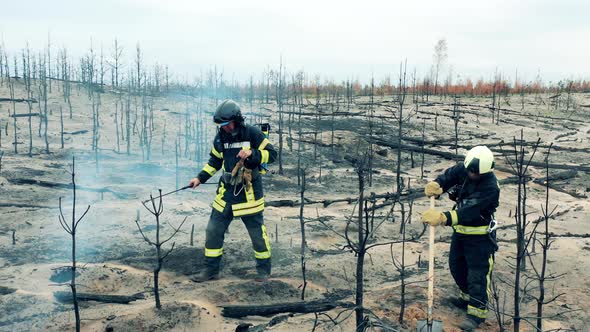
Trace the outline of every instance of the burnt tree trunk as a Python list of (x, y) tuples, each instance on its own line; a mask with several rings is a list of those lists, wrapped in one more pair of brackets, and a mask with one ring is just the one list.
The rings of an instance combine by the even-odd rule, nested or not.
[[(300, 251), (301, 261), (301, 266), (303, 282), (302, 290), (301, 295), (301, 300), (304, 301), (305, 299), (305, 293), (307, 285), (306, 270), (306, 258), (305, 254), (306, 242), (305, 223), (303, 215), (304, 215), (305, 196), (306, 184), (306, 177), (305, 170), (301, 168), (300, 172), (302, 181), (300, 195), (300, 211), (299, 216), (301, 235), (301, 247)], [(277, 233), (277, 242), (278, 240), (278, 231)]]
[(364, 260), (366, 252), (365, 241), (365, 229), (363, 223), (364, 192), (364, 170), (362, 170), (363, 164), (359, 168), (359, 189), (358, 212), (358, 244), (356, 270), (356, 285), (355, 306), (356, 328), (356, 332), (362, 332), (365, 330), (364, 321), (363, 294), (364, 288)]

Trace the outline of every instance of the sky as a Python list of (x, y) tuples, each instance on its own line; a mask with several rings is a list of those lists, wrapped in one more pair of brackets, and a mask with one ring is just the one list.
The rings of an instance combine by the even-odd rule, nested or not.
[(563, 79), (590, 79), (590, 0), (522, 0), (475, 1), (471, 0), (345, 1), (300, 0), (296, 1), (234, 0), (219, 1), (183, 0), (51, 0), (0, 0), (0, 37), (9, 51), (20, 51), (28, 43), (34, 49), (43, 49), (50, 35), (53, 50), (66, 46), (71, 55), (79, 56), (87, 51), (91, 42), (97, 50), (103, 47), (105, 56), (109, 56), (115, 37), (123, 45), (127, 64), (131, 63), (136, 44), (140, 44), (147, 63), (167, 64), (180, 77), (190, 78), (215, 66), (224, 72), (224, 77), (245, 80), (252, 74), (258, 80), (268, 65), (276, 69), (282, 56), (288, 71), (304, 70), (308, 74), (338, 81), (353, 77), (366, 82), (372, 75), (378, 81), (386, 77), (397, 78), (400, 62), (407, 59), (409, 73), (415, 69), (419, 78), (427, 74), (433, 62), (434, 45), (444, 37), (448, 45), (448, 59), (442, 71), (444, 77), (452, 70), (453, 80), (469, 78), (491, 78), (496, 70), (512, 80), (517, 76), (527, 81), (534, 80), (539, 73), (545, 82)]

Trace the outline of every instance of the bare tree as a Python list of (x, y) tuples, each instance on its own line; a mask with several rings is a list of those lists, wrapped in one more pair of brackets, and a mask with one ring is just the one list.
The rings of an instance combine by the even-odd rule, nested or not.
[(109, 64), (112, 70), (112, 83), (113, 87), (118, 88), (120, 83), (119, 78), (120, 75), (119, 72), (122, 68), (122, 63), (123, 47), (120, 46), (117, 38), (115, 38), (113, 47), (111, 55), (111, 60)]
[[(4, 42), (2, 42), (3, 47), (4, 51), (4, 75), (7, 80), (10, 81), (10, 77), (9, 62), (8, 57), (4, 44)], [(1, 57), (1, 53), (0, 55)]]
[(408, 88), (406, 82), (407, 59), (405, 62), (400, 64), (399, 80), (398, 84), (397, 97), (397, 113), (395, 116), (397, 120), (397, 163), (395, 173), (396, 171), (396, 191), (398, 194), (401, 193), (403, 186), (403, 181), (401, 177), (401, 168), (402, 160), (401, 156), (402, 144), (402, 138), (404, 135), (404, 124), (410, 119), (410, 115), (404, 117), (404, 107), (405, 101), (407, 94)]
[(71, 81), (72, 68), (69, 62), (67, 53), (67, 49), (64, 47), (61, 52), (61, 64), (62, 70), (61, 68), (63, 87), (62, 89), (64, 100), (68, 105), (69, 109), (69, 117), (71, 120), (73, 116), (72, 112), (71, 95)]
[[(30, 66), (30, 53), (28, 44), (27, 42), (26, 54), (27, 52), (26, 58), (23, 50), (23, 76), (25, 84), (27, 95), (27, 104), (29, 111), (28, 121), (29, 129), (29, 151), (28, 153), (29, 157), (32, 157), (32, 145), (33, 147), (32, 138), (33, 135), (32, 130), (32, 103), (31, 99), (33, 95), (31, 89)], [(39, 116), (41, 117), (41, 113)]]
[(18, 155), (18, 136), (16, 107), (15, 96), (14, 81), (10, 79), (9, 84), (10, 97), (12, 100), (12, 114), (13, 120), (14, 140), (14, 153)]
[(101, 91), (103, 90), (104, 82), (104, 78), (106, 71), (105, 66), (105, 62), (104, 57), (103, 46), (101, 42), (99, 62), (100, 67), (99, 68), (100, 81), (99, 84), (99, 91)]
[(3, 86), (4, 84), (4, 78), (5, 74), (4, 71), (5, 67), (4, 60), (4, 52), (5, 52), (4, 48), (4, 44), (3, 39), (2, 42), (0, 44), (0, 86)]
[[(159, 291), (159, 274), (166, 259), (173, 250), (175, 246), (175, 242), (173, 242), (169, 250), (163, 250), (162, 247), (165, 243), (169, 242), (180, 230), (187, 218), (186, 216), (177, 228), (171, 225), (173, 230), (172, 234), (164, 240), (161, 240), (160, 234), (161, 230), (160, 217), (163, 212), (162, 190), (159, 188), (159, 195), (155, 198), (150, 195), (150, 201), (142, 203), (147, 210), (154, 216), (156, 223), (156, 231), (155, 240), (151, 240), (146, 236), (139, 223), (138, 219), (135, 220), (138, 229), (144, 240), (150, 245), (155, 247), (156, 251), (156, 264), (153, 271), (154, 279), (154, 294), (157, 309), (161, 309), (161, 305)], [(147, 205), (151, 202), (151, 208)], [(156, 199), (159, 202), (156, 204)]]
[(424, 174), (425, 154), (425, 127), (426, 119), (423, 119), (423, 121), (421, 133), (421, 146), (420, 144), (421, 150), (421, 155), (420, 174), (420, 178), (422, 179), (424, 178)]
[[(380, 246), (389, 245), (394, 243), (409, 242), (414, 242), (418, 239), (425, 233), (426, 228), (424, 225), (421, 234), (415, 235), (410, 239), (394, 239), (382, 241), (375, 241), (376, 234), (386, 221), (392, 221), (393, 206), (385, 216), (379, 217), (374, 216), (377, 209), (377, 201), (376, 196), (373, 192), (369, 197), (365, 196), (366, 181), (371, 170), (368, 167), (368, 160), (367, 151), (356, 160), (355, 167), (358, 180), (359, 197), (353, 212), (358, 214), (347, 217), (344, 234), (335, 230), (332, 226), (319, 219), (319, 222), (332, 232), (346, 241), (345, 249), (350, 249), (356, 256), (356, 271), (355, 275), (356, 279), (355, 304), (356, 332), (364, 331), (370, 324), (370, 317), (364, 314), (370, 313), (364, 306), (364, 268), (365, 258), (370, 249)], [(357, 229), (356, 238), (353, 239), (352, 234), (350, 234), (351, 226)]]
[(528, 169), (540, 143), (540, 138), (533, 144), (532, 151), (529, 158), (525, 160), (526, 150), (526, 143), (523, 136), (523, 130), (521, 130), (520, 140), (514, 139), (513, 147), (514, 151), (514, 160), (510, 165), (517, 176), (518, 180), (516, 209), (515, 216), (517, 238), (516, 245), (517, 253), (516, 257), (514, 287), (514, 312), (513, 323), (515, 332), (519, 331), (522, 318), (520, 309), (521, 301), (521, 283), (522, 273), (525, 269), (525, 265), (527, 254), (527, 248), (530, 241), (527, 237), (526, 229), (529, 223), (527, 219), (528, 214), (526, 210), (527, 194)]
[(14, 78), (19, 78), (18, 69), (18, 64), (17, 66), (18, 62), (17, 57), (16, 55), (13, 56), (14, 68)]
[[(306, 270), (306, 261), (305, 250), (307, 245), (306, 240), (305, 226), (304, 215), (305, 195), (306, 185), (306, 170), (304, 169), (297, 170), (301, 173), (301, 177), (302, 181), (300, 188), (300, 209), (299, 216), (301, 235), (301, 247), (300, 251), (301, 261), (301, 268), (302, 272), (303, 284), (301, 294), (301, 300), (305, 300), (305, 293), (307, 285)], [(277, 238), (278, 240), (278, 233)]]
[(137, 42), (136, 47), (136, 54), (135, 61), (137, 85), (136, 87), (136, 91), (138, 94), (141, 90), (142, 65), (143, 57), (141, 51), (139, 42)]
[[(130, 155), (131, 133), (130, 117), (131, 105), (131, 96), (130, 92), (127, 96), (127, 101), (125, 110), (126, 128), (126, 151), (127, 155)], [(129, 87), (131, 87), (130, 84)]]
[(65, 148), (64, 147), (64, 129), (63, 114), (63, 110), (61, 106), (60, 107), (60, 122), (61, 144), (61, 149)]
[[(373, 169), (373, 144), (372, 139), (373, 141), (374, 127), (374, 89), (375, 87), (373, 74), (371, 77), (369, 94), (370, 96), (369, 102), (368, 123), (369, 147), (369, 156), (368, 165), (369, 169)], [(368, 182), (370, 188), (373, 181), (373, 175), (371, 171), (368, 176)], [(399, 164), (399, 159), (398, 162)]]
[(459, 107), (458, 109), (459, 104), (457, 96), (455, 95), (454, 99), (453, 108), (453, 113), (452, 117), (454, 125), (454, 129), (455, 149), (455, 154), (457, 158), (459, 157), (458, 152), (458, 132), (459, 134), (458, 125), (462, 116), (461, 118)]
[(114, 126), (115, 124), (116, 134), (116, 139), (117, 153), (120, 153), (120, 149), (119, 130), (119, 126), (118, 121), (119, 118), (118, 115), (120, 97), (115, 103)]
[(91, 99), (93, 91), (95, 79), (96, 71), (96, 57), (94, 51), (92, 38), (91, 37), (89, 51), (84, 59), (82, 59), (81, 68), (83, 76), (82, 81), (86, 83), (87, 89), (88, 98)]
[(166, 65), (165, 68), (165, 81), (166, 93), (169, 93), (169, 80), (170, 78), (168, 65)]
[(48, 109), (48, 81), (51, 81), (48, 78), (45, 66), (45, 58), (43, 58), (43, 66), (41, 66), (42, 70), (40, 73), (40, 77), (39, 94), (40, 98), (39, 103), (43, 105), (43, 108), (39, 115), (44, 127), (45, 153), (49, 154), (48, 128), (48, 118), (49, 114)]
[(100, 125), (100, 118), (99, 118), (101, 103), (101, 98), (99, 92), (93, 92), (91, 97), (92, 101), (93, 121), (92, 148), (94, 152), (96, 173), (98, 174), (99, 170), (99, 155)]
[(283, 112), (283, 106), (284, 80), (284, 70), (281, 56), (280, 60), (280, 64), (279, 71), (277, 75), (276, 90), (277, 91), (276, 95), (278, 108), (279, 120), (279, 130), (278, 128), (279, 140), (278, 158), (279, 164), (279, 174), (283, 175), (283, 122), (284, 115)]
[[(407, 225), (411, 224), (411, 220), (414, 200), (412, 199), (407, 205), (409, 209), (406, 213), (406, 203), (400, 201), (401, 217), (400, 227), (401, 241), (402, 246), (401, 249), (400, 260), (396, 259), (393, 252), (393, 244), (390, 245), (390, 253), (393, 264), (400, 276), (400, 313), (398, 319), (399, 324), (403, 324), (406, 302), (406, 286), (410, 284), (406, 280), (408, 276), (407, 269), (409, 267), (406, 261), (406, 235)], [(408, 179), (408, 189), (410, 186), (410, 179)]]
[(507, 295), (506, 296), (506, 291), (503, 291), (504, 295), (501, 302), (500, 293), (501, 289), (498, 287), (496, 279), (497, 279), (493, 273), (490, 281), (491, 297), (493, 300), (493, 311), (497, 321), (499, 331), (502, 332), (506, 331), (505, 327), (505, 323), (504, 316), (506, 315), (506, 311), (505, 311)]
[(434, 94), (437, 95), (438, 81), (439, 75), (446, 60), (448, 56), (447, 53), (447, 42), (445, 38), (438, 40), (434, 48), (433, 61), (434, 86)]
[[(538, 331), (543, 331), (544, 306), (550, 304), (565, 294), (563, 293), (558, 294), (549, 298), (547, 297), (546, 282), (554, 281), (562, 276), (557, 274), (549, 274), (548, 269), (549, 260), (548, 257), (549, 251), (553, 242), (552, 235), (549, 229), (549, 224), (557, 205), (550, 209), (549, 198), (550, 187), (549, 164), (549, 157), (553, 143), (551, 143), (546, 153), (545, 164), (546, 162), (546, 171), (545, 188), (546, 192), (544, 205), (541, 206), (542, 216), (541, 221), (537, 221), (532, 232), (533, 241), (537, 241), (541, 248), (540, 267), (535, 264), (532, 255), (528, 254), (531, 269), (534, 271), (534, 277), (537, 281), (537, 290), (538, 294), (532, 295), (528, 292), (527, 295), (531, 295), (535, 300), (537, 305), (536, 322), (536, 327)], [(542, 221), (544, 226), (544, 230), (540, 232), (536, 230)], [(539, 239), (535, 238), (537, 233), (542, 237)]]
[(52, 91), (51, 79), (52, 75), (51, 60), (51, 39), (50, 32), (48, 32), (47, 52), (47, 70), (46, 77), (48, 77), (49, 93), (53, 92)]
[(72, 180), (72, 185), (73, 197), (72, 202), (71, 223), (67, 222), (62, 209), (62, 197), (59, 198), (59, 212), (58, 219), (63, 229), (71, 236), (72, 242), (72, 261), (70, 286), (72, 293), (72, 297), (74, 305), (74, 310), (76, 322), (76, 331), (79, 332), (81, 319), (80, 318), (78, 302), (76, 290), (76, 272), (77, 268), (76, 261), (76, 232), (79, 224), (89, 211), (90, 204), (80, 218), (76, 218), (76, 193), (75, 170), (75, 158), (72, 156), (72, 163), (70, 172)]

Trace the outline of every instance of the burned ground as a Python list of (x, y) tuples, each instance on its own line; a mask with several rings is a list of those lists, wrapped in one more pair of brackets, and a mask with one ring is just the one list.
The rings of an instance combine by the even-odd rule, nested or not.
[[(278, 175), (278, 164), (271, 165), (272, 172), (264, 177), (266, 201), (291, 200), (295, 206), (267, 207), (264, 218), (273, 248), (273, 277), (267, 284), (254, 283), (254, 261), (249, 238), (241, 220), (234, 220), (226, 237), (223, 279), (205, 284), (194, 283), (189, 279), (203, 269), (204, 234), (216, 185), (204, 185), (193, 191), (184, 191), (164, 198), (163, 232), (168, 233), (187, 215), (188, 220), (176, 238), (176, 248), (165, 263), (160, 282), (163, 310), (155, 311), (151, 289), (155, 254), (153, 248), (144, 243), (134, 222), (138, 216), (144, 231), (151, 235), (155, 224), (140, 202), (158, 189), (171, 190), (192, 178), (205, 163), (214, 128), (208, 121), (202, 155), (194, 159), (195, 149), (180, 155), (178, 169), (175, 160), (175, 134), (182, 133), (185, 104), (170, 97), (154, 97), (157, 108), (171, 111), (154, 113), (156, 130), (150, 161), (143, 158), (134, 133), (129, 156), (123, 143), (117, 152), (112, 117), (117, 95), (106, 91), (102, 96), (101, 148), (97, 154), (90, 151), (91, 132), (67, 136), (65, 150), (58, 149), (59, 125), (55, 111), (50, 119), (51, 154), (41, 153), (41, 139), (36, 136), (34, 156), (5, 152), (0, 177), (0, 286), (16, 290), (0, 294), (0, 330), (60, 330), (73, 328), (72, 306), (56, 301), (52, 292), (69, 289), (61, 284), (69, 280), (63, 267), (69, 264), (70, 241), (57, 222), (58, 197), (64, 197), (64, 205), (68, 211), (71, 197), (68, 169), (72, 154), (77, 158), (78, 205), (92, 207), (78, 231), (79, 291), (118, 295), (143, 294), (145, 298), (125, 304), (85, 302), (81, 309), (84, 329), (100, 331), (137, 330), (232, 330), (243, 321), (262, 326), (268, 324), (272, 317), (222, 318), (219, 307), (225, 304), (266, 304), (298, 301), (301, 290), (298, 165), (299, 140), (302, 140), (302, 166), (307, 169), (306, 198), (312, 201), (343, 199), (342, 203), (306, 205), (304, 213), (307, 229), (307, 278), (309, 283), (306, 300), (321, 299), (331, 292), (347, 290), (346, 301), (353, 301), (355, 258), (342, 239), (330, 229), (342, 233), (355, 208), (358, 186), (353, 162), (374, 142), (373, 184), (366, 192), (380, 194), (394, 191), (397, 140), (396, 111), (392, 97), (376, 98), (374, 119), (367, 118), (367, 97), (356, 97), (348, 115), (331, 116), (332, 107), (322, 106), (322, 116), (318, 122), (314, 105), (305, 106), (300, 129), (297, 115), (293, 114), (290, 138), (285, 117), (283, 161), (284, 173)], [(514, 106), (500, 112), (499, 124), (493, 123), (487, 97), (461, 98), (458, 146), (459, 155), (473, 145), (488, 144), (497, 155), (499, 180), (513, 177), (508, 162), (512, 157), (510, 144), (522, 129), (527, 143), (541, 138), (541, 146), (530, 174), (541, 182), (530, 182), (528, 210), (533, 220), (540, 216), (544, 193), (543, 153), (550, 142), (554, 143), (549, 162), (557, 166), (551, 170), (551, 196), (559, 215), (552, 221), (551, 230), (556, 236), (550, 255), (550, 270), (563, 276), (554, 283), (554, 293), (565, 293), (547, 311), (550, 327), (581, 330), (589, 324), (590, 287), (584, 269), (590, 261), (588, 236), (590, 176), (588, 109), (565, 112), (538, 102), (537, 97), (529, 96), (523, 110)], [(406, 243), (407, 280), (414, 283), (407, 287), (405, 324), (398, 325), (400, 276), (392, 264), (391, 253), (399, 258), (401, 245), (374, 248), (365, 259), (365, 305), (376, 317), (403, 330), (415, 328), (416, 320), (425, 318), (426, 240)], [(435, 98), (436, 102), (406, 102), (405, 109), (411, 118), (403, 127), (402, 175), (412, 188), (419, 188), (445, 168), (460, 160), (452, 156), (455, 150), (452, 98)], [(495, 273), (499, 279), (510, 281), (513, 276), (515, 184), (502, 185), (501, 205), (496, 214), (501, 223)], [(435, 316), (452, 329), (462, 318), (462, 312), (449, 303), (456, 291), (446, 264), (450, 230), (440, 230), (437, 245)], [(64, 121), (68, 132), (89, 129), (91, 104), (85, 95), (74, 97), (75, 118)], [(273, 331), (311, 330), (315, 320), (314, 314), (295, 314), (273, 325)], [(399, 205), (389, 217), (387, 207), (376, 212), (378, 216), (389, 218), (372, 241), (388, 241), (399, 234)], [(269, 117), (272, 125), (271, 142), (278, 148), (276, 104), (258, 105), (257, 112)], [(422, 229), (418, 214), (428, 206), (425, 198), (415, 200), (409, 234), (419, 234)], [(323, 316), (319, 330), (350, 329), (355, 325), (352, 317), (335, 326)], [(512, 290), (506, 285), (499, 295), (510, 305)], [(590, 94), (575, 94), (579, 105), (590, 104)], [(421, 148), (432, 150), (424, 156), (424, 179), (420, 175)], [(494, 331), (497, 326), (491, 314), (483, 330)], [(19, 122), (21, 141), (27, 138), (26, 122)], [(452, 204), (444, 198), (436, 203), (443, 208), (451, 208)], [(532, 302), (525, 302), (524, 311), (533, 315)], [(164, 121), (169, 126), (166, 140), (162, 145)], [(211, 111), (213, 100), (196, 109)], [(339, 308), (328, 312), (332, 317), (347, 309)], [(57, 93), (50, 98), (56, 106), (61, 102)], [(194, 224), (194, 246), (190, 245), (191, 228)], [(7, 95), (6, 87), (0, 87), (0, 96)], [(565, 309), (577, 311), (560, 316)], [(348, 112), (342, 103), (339, 112)], [(334, 127), (334, 147), (330, 144)], [(9, 120), (1, 111), (2, 122)], [(425, 122), (424, 144), (421, 131)]]

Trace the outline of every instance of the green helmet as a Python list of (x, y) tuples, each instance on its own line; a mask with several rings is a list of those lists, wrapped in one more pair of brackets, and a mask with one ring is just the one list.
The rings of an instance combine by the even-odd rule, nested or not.
[(491, 172), (494, 168), (495, 163), (493, 154), (491, 150), (485, 146), (476, 146), (467, 153), (464, 161), (464, 165), (467, 170), (477, 174), (483, 174)]
[(218, 124), (226, 123), (231, 121), (242, 122), (243, 118), (241, 113), (239, 104), (234, 101), (230, 99), (226, 99), (217, 108), (214, 115), (214, 122)]

